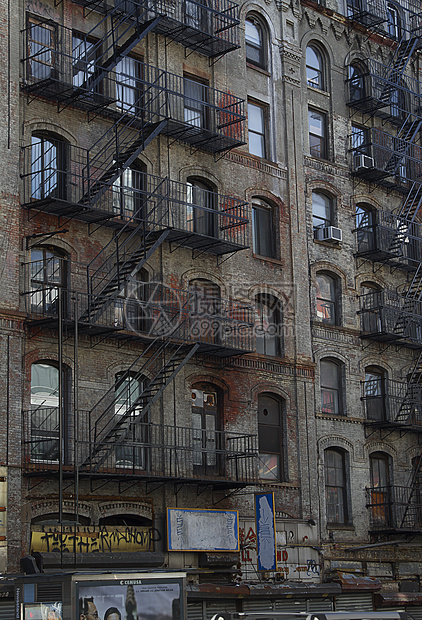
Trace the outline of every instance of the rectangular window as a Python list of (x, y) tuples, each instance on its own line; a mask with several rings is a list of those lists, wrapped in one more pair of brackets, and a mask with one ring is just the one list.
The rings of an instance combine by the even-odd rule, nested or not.
[(311, 156), (326, 159), (327, 157), (327, 145), (326, 122), (326, 114), (309, 109), (308, 116), (309, 114), (309, 136), (310, 152)]
[(274, 257), (273, 231), (272, 214), (272, 209), (269, 207), (252, 204), (252, 218), (253, 240), (253, 252), (258, 255), (268, 257)]
[(123, 112), (129, 112), (134, 115), (139, 112), (142, 106), (141, 96), (142, 94), (141, 77), (142, 69), (141, 70), (142, 63), (134, 58), (130, 57), (126, 57), (117, 63), (115, 70), (116, 76), (116, 107)]
[(184, 121), (193, 126), (199, 128), (209, 128), (209, 115), (208, 100), (209, 90), (207, 84), (190, 78), (189, 79), (185, 77), (183, 81), (184, 83)]
[(354, 154), (364, 154), (369, 155), (370, 153), (369, 151), (370, 141), (367, 129), (360, 127), (356, 125), (352, 125), (352, 144), (351, 144)]
[(88, 80), (93, 76), (95, 68), (95, 62), (98, 49), (94, 41), (87, 39), (86, 35), (74, 33), (72, 37), (72, 53), (73, 75), (73, 85), (76, 87), (81, 87), (89, 88)]
[(266, 109), (262, 106), (248, 102), (248, 128), (249, 152), (252, 154), (263, 158), (267, 158), (266, 131), (265, 133), (266, 119)]
[(343, 454), (336, 450), (325, 450), (325, 481), (326, 503), (327, 523), (347, 523), (346, 499), (345, 471)]
[(28, 75), (39, 80), (47, 79), (56, 77), (55, 65), (56, 61), (56, 30), (55, 26), (49, 23), (43, 23), (37, 20), (30, 18), (28, 21), (27, 40), (28, 54)]

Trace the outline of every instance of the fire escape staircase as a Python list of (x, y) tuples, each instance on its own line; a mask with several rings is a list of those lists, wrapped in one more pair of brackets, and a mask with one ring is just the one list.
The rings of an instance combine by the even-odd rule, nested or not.
[[(70, 96), (66, 106), (79, 97), (83, 97), (86, 91), (94, 91), (105, 77), (115, 68), (117, 64), (129, 54), (138, 43), (156, 27), (162, 18), (158, 16), (147, 21), (148, 10), (133, 2), (131, 10), (125, 11), (115, 8), (110, 12), (87, 34), (87, 38), (97, 33), (102, 26), (107, 27), (109, 34), (109, 43), (105, 36), (89, 50), (90, 57), (95, 58), (95, 67), (91, 74), (87, 76), (83, 83), (75, 89)], [(86, 58), (74, 59), (79, 60), (86, 63)]]
[(417, 48), (419, 43), (419, 37), (413, 35), (408, 37), (409, 32), (405, 31), (400, 42), (397, 46), (390, 64), (385, 70), (385, 74), (380, 76), (387, 81), (387, 83), (380, 96), (380, 100), (384, 102), (386, 105), (390, 103), (391, 96), (392, 94), (400, 83), (400, 81), (406, 69), (408, 63), (414, 52)]
[[(102, 249), (87, 267), (88, 308), (79, 319), (82, 323), (95, 323), (101, 314), (115, 299), (124, 287), (125, 283), (137, 273), (169, 235), (171, 229), (166, 224), (166, 209), (162, 208), (160, 216), (160, 201), (157, 201), (143, 219), (138, 217), (138, 213), (130, 218), (126, 223)], [(94, 263), (100, 263), (99, 267), (93, 268)], [(107, 257), (107, 254), (114, 245), (114, 249)], [(147, 224), (154, 221), (152, 225)]]
[[(126, 373), (119, 378), (119, 382), (108, 391), (97, 404), (90, 413), (93, 419), (97, 411), (105, 407), (95, 422), (94, 427), (90, 453), (81, 466), (82, 470), (88, 470), (91, 474), (95, 474), (115, 451), (117, 446), (121, 446), (129, 436), (135, 424), (147, 423), (150, 409), (161, 396), (166, 388), (174, 379), (198, 349), (199, 344), (180, 344), (172, 342), (171, 335), (163, 340), (159, 338), (153, 341), (131, 366)], [(133, 381), (144, 380), (144, 387), (140, 393), (123, 411), (119, 410), (115, 395), (118, 387), (128, 380)], [(149, 381), (145, 382), (145, 376), (151, 376)], [(104, 404), (109, 402), (108, 407)]]
[(397, 136), (393, 139), (395, 144), (394, 152), (384, 168), (391, 176), (395, 176), (399, 171), (404, 159), (412, 148), (418, 135), (422, 125), (422, 119), (418, 117), (416, 119), (412, 119), (412, 115), (409, 114), (398, 131)]

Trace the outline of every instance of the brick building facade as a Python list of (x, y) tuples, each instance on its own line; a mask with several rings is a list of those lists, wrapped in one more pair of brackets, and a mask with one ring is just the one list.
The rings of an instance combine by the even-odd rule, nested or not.
[[(162, 568), (188, 571), (190, 617), (209, 618), (216, 610), (292, 610), (292, 595), (296, 610), (404, 607), (421, 618), (421, 411), (420, 356), (422, 341), (420, 217), (422, 99), (420, 58), (422, 23), (420, 2), (316, 1), (143, 0), (26, 0), (17, 5), (0, 1), (3, 33), (0, 67), (2, 124), (0, 261), (2, 278), (0, 313), (1, 489), (6, 516), (0, 524), (1, 568), (5, 575), (19, 572), (21, 557), (40, 550), (45, 570)], [(168, 551), (166, 513), (167, 509), (238, 511), (241, 551)], [(257, 572), (254, 494), (274, 492), (277, 538), (278, 570)]]

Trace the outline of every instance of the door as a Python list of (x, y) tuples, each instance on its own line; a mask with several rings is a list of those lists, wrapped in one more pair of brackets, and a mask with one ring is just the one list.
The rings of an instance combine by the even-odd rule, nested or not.
[(389, 475), (388, 456), (381, 453), (375, 453), (370, 456), (371, 493), (371, 499), (372, 523), (378, 526), (385, 526), (390, 525), (391, 519), (391, 515)]
[(218, 395), (216, 389), (211, 385), (204, 384), (195, 386), (192, 390), (192, 428), (193, 450), (193, 458), (194, 474), (198, 477), (207, 477), (218, 474), (221, 467), (221, 456), (220, 435), (218, 431), (219, 426)]

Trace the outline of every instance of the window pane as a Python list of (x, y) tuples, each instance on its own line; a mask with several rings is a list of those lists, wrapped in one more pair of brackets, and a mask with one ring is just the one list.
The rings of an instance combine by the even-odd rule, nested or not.
[(249, 103), (248, 104), (248, 122), (249, 152), (260, 157), (265, 157), (265, 125), (264, 110), (262, 107)]
[(306, 51), (306, 69), (307, 81), (308, 85), (317, 88), (321, 89), (323, 87), (322, 80), (322, 62), (320, 54), (312, 47), (308, 47)]
[(326, 130), (325, 115), (321, 113), (311, 110), (309, 110), (309, 134), (310, 152), (312, 156), (326, 158)]
[(253, 241), (253, 247), (254, 253), (264, 256), (271, 257), (273, 256), (273, 243), (272, 220), (272, 212), (270, 208), (264, 208), (253, 204), (252, 211)]
[(282, 475), (281, 468), (281, 445), (282, 437), (281, 414), (281, 404), (277, 399), (265, 394), (258, 396), (258, 428), (259, 450), (259, 477), (265, 479), (275, 479), (280, 480)]
[(332, 215), (332, 211), (331, 200), (326, 196), (317, 192), (313, 192), (312, 195), (313, 225), (315, 227), (325, 226), (329, 226), (331, 223)]
[(324, 455), (325, 461), (325, 487), (326, 503), (327, 521), (330, 523), (345, 523), (345, 518), (346, 514), (345, 507), (345, 482), (344, 459), (343, 455), (339, 452), (335, 450), (326, 450)]

